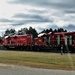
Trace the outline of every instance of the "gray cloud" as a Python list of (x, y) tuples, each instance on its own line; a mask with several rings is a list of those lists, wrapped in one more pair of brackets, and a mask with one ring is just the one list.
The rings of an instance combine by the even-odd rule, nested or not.
[(22, 18), (24, 20), (21, 20), (15, 23), (17, 25), (21, 25), (29, 23), (36, 23), (40, 22), (41, 24), (41, 22), (45, 23), (49, 22), (47, 23), (53, 22), (53, 20), (45, 16), (43, 16), (36, 14), (26, 14), (20, 13), (15, 15), (14, 14), (13, 18)]
[(2, 23), (7, 22), (12, 22), (14, 21), (4, 18), (0, 18), (0, 22), (4, 22)]
[(14, 22), (10, 25), (17, 26), (25, 24), (25, 21), (16, 21)]
[(32, 20), (25, 20), (15, 21), (11, 24), (15, 26), (18, 25), (22, 25), (34, 23), (36, 24), (37, 23), (42, 23), (51, 22), (49, 20), (43, 19), (45, 20), (39, 19), (36, 19)]
[(12, 17), (21, 18), (27, 18), (36, 19), (40, 19), (44, 18), (40, 15), (36, 14), (28, 14), (18, 13), (20, 14), (16, 14), (16, 15)]
[(31, 19), (35, 19), (36, 21), (36, 19), (41, 21), (42, 23), (42, 21), (49, 22), (53, 22), (53, 20), (45, 16), (44, 16), (37, 14), (28, 14), (18, 13), (20, 14), (16, 14), (16, 15), (12, 17), (18, 18), (29, 19), (33, 20)]
[(45, 1), (47, 0), (31, 0), (33, 1), (29, 0), (15, 0), (11, 1), (7, 1), (11, 3), (22, 4), (32, 4), (36, 3), (39, 4), (37, 3), (47, 2), (48, 1), (49, 3), (49, 0)]
[(64, 12), (69, 14), (73, 14), (71, 13), (75, 14), (75, 10), (65, 10)]
[(62, 0), (55, 0), (57, 1), (53, 0), (13, 0), (15, 1), (10, 1), (10, 3), (23, 4), (27, 4), (31, 5), (29, 4), (34, 5), (41, 6), (50, 7), (54, 7), (57, 8), (55, 7), (62, 8), (75, 8), (75, 0), (64, 0), (66, 1)]
[(66, 27), (62, 27), (65, 29), (69, 31), (75, 31), (75, 25), (71, 24), (70, 24)]

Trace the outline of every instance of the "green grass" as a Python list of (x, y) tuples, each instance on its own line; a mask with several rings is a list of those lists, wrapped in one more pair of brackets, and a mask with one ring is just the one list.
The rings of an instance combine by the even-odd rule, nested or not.
[(71, 70), (75, 70), (75, 54), (66, 54), (62, 55), (59, 53), (50, 53), (36, 52), (31, 52), (17, 51), (4, 51), (0, 50), (0, 63), (14, 64), (18, 65), (27, 66), (34, 67), (43, 68), (54, 69), (58, 69)]

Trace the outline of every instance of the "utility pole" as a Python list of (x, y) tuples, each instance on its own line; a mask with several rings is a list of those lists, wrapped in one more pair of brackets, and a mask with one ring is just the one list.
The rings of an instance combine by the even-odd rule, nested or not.
[(63, 55), (63, 46), (61, 46), (61, 55)]

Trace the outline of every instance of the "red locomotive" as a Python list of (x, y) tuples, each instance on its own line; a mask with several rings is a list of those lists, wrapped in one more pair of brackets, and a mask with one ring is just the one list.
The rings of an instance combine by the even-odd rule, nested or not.
[(18, 35), (6, 36), (3, 42), (3, 46), (7, 48), (16, 48), (23, 49), (21, 48), (26, 47), (27, 49), (27, 47), (32, 45), (33, 40), (32, 39), (32, 35), (30, 34), (26, 34), (24, 35)]
[(73, 52), (75, 52), (75, 32), (51, 32), (47, 34), (46, 33), (42, 33), (38, 35), (38, 37), (33, 39), (33, 38), (32, 34), (18, 35), (7, 36), (2, 40), (1, 38), (0, 42), (3, 47), (10, 48), (20, 49), (21, 51), (21, 49), (26, 50), (32, 50), (47, 51), (56, 51), (56, 52), (61, 50), (62, 48), (64, 52), (66, 51), (70, 52), (68, 51)]
[(60, 50), (62, 46), (64, 51), (65, 50), (75, 52), (75, 32), (53, 32), (55, 33), (51, 32), (50, 33), (42, 35), (41, 37), (45, 40), (43, 41), (46, 42), (49, 48), (49, 50), (51, 50), (50, 48), (52, 48), (53, 51), (55, 49), (56, 50)]

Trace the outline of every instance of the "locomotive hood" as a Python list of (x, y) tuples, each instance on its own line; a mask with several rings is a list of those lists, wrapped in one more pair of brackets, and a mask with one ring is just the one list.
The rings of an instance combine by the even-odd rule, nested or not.
[(40, 37), (41, 37), (47, 34), (45, 33), (41, 33), (37, 36)]

